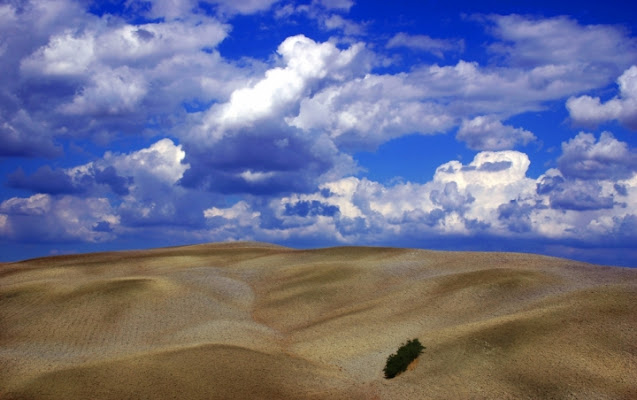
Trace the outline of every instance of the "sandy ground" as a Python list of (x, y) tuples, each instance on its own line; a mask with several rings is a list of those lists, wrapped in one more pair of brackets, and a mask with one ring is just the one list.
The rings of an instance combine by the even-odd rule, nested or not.
[[(312, 250), (294, 250), (266, 244), (244, 243), (214, 244), (136, 251), (42, 258), (16, 263), (0, 264), (0, 399), (496, 399), (637, 399), (637, 270), (589, 265), (561, 259), (523, 254), (444, 252), (405, 249), (349, 247)], [(387, 357), (408, 339), (417, 338), (427, 348), (409, 370), (392, 380), (384, 379), (382, 371)]]

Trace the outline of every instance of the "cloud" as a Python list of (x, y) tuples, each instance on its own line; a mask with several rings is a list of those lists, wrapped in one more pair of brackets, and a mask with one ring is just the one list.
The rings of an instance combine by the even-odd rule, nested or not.
[[(56, 1), (22, 2), (5, 2), (0, 5), (0, 33), (2, 33), (0, 41), (5, 48), (5, 55), (9, 58), (19, 58), (31, 51), (35, 43), (39, 43), (47, 40), (50, 34), (63, 30), (65, 24), (72, 26), (83, 26), (82, 21), (86, 15), (81, 3), (70, 0), (58, 0)], [(28, 32), (28, 36), (22, 35)]]
[(332, 80), (343, 80), (350, 76), (364, 47), (361, 43), (340, 51), (332, 42), (318, 43), (302, 35), (286, 38), (277, 49), (284, 67), (276, 67), (266, 71), (264, 78), (253, 85), (235, 90), (231, 95), (228, 102), (213, 106), (204, 116), (200, 125), (196, 127), (195, 134), (199, 140), (213, 142), (222, 138), (229, 130), (249, 126), (257, 120), (286, 115), (290, 108), (320, 80), (328, 78)]
[(150, 4), (149, 10), (145, 13), (151, 18), (165, 18), (169, 20), (173, 20), (191, 14), (196, 7), (196, 2), (192, 0), (152, 0), (148, 2), (136, 1), (128, 1), (129, 7), (144, 7)]
[(615, 183), (613, 186), (616, 192), (621, 196), (627, 196), (628, 194), (626, 186), (623, 184)]
[(637, 154), (635, 150), (628, 147), (627, 143), (619, 141), (609, 132), (603, 132), (597, 141), (592, 134), (583, 132), (566, 142), (562, 143), (562, 154), (558, 159), (558, 167), (565, 177), (589, 180), (603, 179), (611, 180), (625, 179), (631, 177), (637, 170)]
[(21, 66), (23, 71), (35, 73), (39, 72), (48, 75), (77, 75), (86, 73), (89, 65), (92, 61), (94, 54), (94, 38), (89, 35), (85, 35), (78, 37), (71, 31), (66, 31), (64, 34), (52, 37), (47, 45), (39, 49), (28, 58), (22, 61)]
[(313, 0), (312, 4), (319, 4), (323, 7), (329, 10), (337, 10), (345, 12), (348, 12), (354, 4), (354, 0)]
[(513, 151), (484, 151), (477, 154), (471, 163), (463, 165), (458, 161), (451, 161), (442, 165), (437, 168), (434, 176), (434, 180), (442, 182), (456, 182), (461, 188), (473, 185), (479, 185), (487, 187), (515, 184), (523, 180), (530, 164), (528, 156), (524, 153)]
[[(170, 139), (162, 139), (148, 147), (125, 154), (106, 152), (102, 158), (89, 163), (66, 169), (53, 169), (48, 166), (42, 167), (30, 175), (26, 175), (21, 168), (10, 175), (8, 185), (17, 188), (26, 189), (36, 193), (31, 199), (46, 199), (49, 204), (75, 204), (98, 198), (102, 201), (108, 203), (112, 214), (117, 215), (118, 233), (145, 226), (161, 225), (198, 227), (203, 226), (200, 213), (203, 208), (203, 202), (215, 197), (190, 192), (176, 184), (190, 165), (183, 163), (185, 152)], [(19, 210), (38, 209), (29, 206), (30, 202), (22, 198), (15, 198), (5, 205), (10, 214), (24, 214)], [(69, 198), (64, 202), (59, 202), (64, 198)], [(108, 225), (113, 228), (113, 220)]]
[(340, 177), (357, 171), (356, 164), (350, 155), (340, 152), (328, 137), (303, 135), (285, 125), (262, 123), (259, 131), (255, 133), (250, 130), (238, 130), (213, 145), (202, 146), (196, 142), (186, 142), (187, 160), (191, 167), (185, 174), (180, 183), (186, 187), (221, 193), (248, 193), (266, 195), (273, 195), (278, 193), (303, 192), (314, 190), (320, 181), (335, 175)]
[[(469, 108), (482, 105), (483, 109), (493, 108), (503, 112), (503, 107), (498, 104), (490, 105), (489, 100), (490, 96), (499, 104), (501, 98), (496, 96), (497, 87), (506, 88), (507, 84), (503, 81), (499, 87), (492, 81), (503, 79), (496, 75), (490, 77), (482, 75), (477, 65), (461, 62), (454, 67), (444, 67), (432, 66), (426, 70), (418, 70), (410, 74), (384, 75), (369, 74), (362, 78), (357, 78), (343, 85), (329, 87), (309, 98), (302, 101), (299, 115), (290, 120), (291, 124), (305, 130), (318, 129), (328, 130), (332, 136), (346, 143), (356, 143), (365, 147), (375, 146), (394, 137), (416, 132), (426, 134), (445, 132), (455, 125), (458, 116), (482, 110)], [(455, 90), (466, 99), (474, 95), (483, 99), (481, 103), (472, 102), (473, 106), (468, 106), (469, 101), (463, 104), (454, 104)], [(463, 93), (465, 86), (477, 93)], [(462, 114), (457, 113), (461, 108)]]
[(18, 110), (9, 120), (0, 114), (0, 135), (4, 143), (0, 148), (0, 157), (38, 157), (53, 158), (62, 155), (62, 147), (56, 144), (49, 133), (46, 125), (39, 121), (34, 121), (32, 117), (24, 110)]
[[(455, 162), (449, 162), (439, 167), (433, 180), (424, 184), (407, 183), (388, 186), (365, 179), (350, 177), (324, 183), (319, 187), (323, 190), (315, 193), (294, 195), (271, 203), (274, 213), (280, 222), (274, 229), (288, 233), (293, 231), (295, 235), (309, 235), (319, 223), (324, 229), (327, 223), (332, 227), (326, 230), (343, 241), (359, 240), (369, 242), (408, 237), (416, 232), (426, 238), (432, 235), (467, 234), (472, 230), (485, 230), (493, 221), (497, 226), (497, 207), (520, 196), (532, 193), (534, 189), (534, 181), (524, 177), (528, 164), (528, 159), (520, 153), (514, 152), (480, 153), (468, 166)], [(510, 162), (505, 166), (495, 170), (481, 167), (505, 160)], [(326, 210), (330, 206), (339, 213), (311, 212), (311, 205), (316, 205), (321, 210)], [(303, 205), (307, 208), (308, 213), (293, 213), (299, 203)], [(264, 229), (260, 234), (265, 236), (279, 234)], [(303, 221), (298, 219), (299, 214), (303, 216)]]
[[(366, 34), (369, 23), (362, 21), (356, 21), (346, 18), (342, 14), (347, 14), (355, 2), (348, 0), (314, 0), (309, 4), (299, 4), (301, 5), (286, 4), (276, 9), (275, 13), (275, 17), (281, 21), (287, 23), (299, 23), (295, 17), (304, 17), (317, 24), (319, 29), (326, 31), (340, 31), (347, 36), (361, 36)], [(343, 38), (346, 42), (352, 39)]]
[(363, 35), (366, 31), (365, 24), (357, 23), (353, 21), (347, 19), (337, 14), (334, 14), (329, 16), (321, 18), (319, 20), (322, 26), (327, 30), (340, 30), (346, 35), (355, 36), (359, 35)]
[(430, 198), (434, 205), (441, 206), (446, 211), (456, 211), (461, 214), (463, 213), (470, 203), (476, 200), (470, 193), (464, 195), (459, 192), (457, 183), (452, 181), (453, 182), (447, 182), (442, 190), (432, 190), (430, 193)]
[(25, 199), (21, 198), (12, 198), (2, 202), (0, 205), (0, 209), (3, 213), (17, 215), (43, 215), (50, 210), (51, 197), (44, 194), (38, 194)]
[(409, 82), (419, 85), (429, 98), (435, 98), (437, 102), (446, 104), (449, 110), (455, 114), (466, 118), (473, 115), (494, 114), (504, 117), (532, 110), (540, 110), (542, 102), (558, 99), (587, 87), (598, 87), (606, 83), (608, 75), (591, 76), (589, 71), (582, 69), (582, 65), (576, 64), (552, 65), (540, 66), (528, 69), (505, 67), (481, 67), (477, 62), (468, 62), (460, 60), (456, 65), (446, 66), (433, 65), (415, 68), (409, 77)]
[(314, 190), (318, 182), (333, 176), (354, 173), (358, 168), (350, 155), (342, 152), (324, 132), (314, 132), (309, 135), (287, 122), (296, 110), (301, 99), (327, 84), (346, 81), (368, 68), (365, 63), (366, 52), (363, 44), (355, 44), (341, 50), (332, 42), (318, 43), (302, 35), (286, 38), (278, 48), (279, 64), (265, 71), (261, 79), (233, 91), (226, 102), (215, 103), (208, 110), (191, 115), (190, 129), (180, 135), (187, 154), (187, 161), (191, 166), (180, 183), (189, 188), (196, 188), (219, 193), (248, 193), (266, 195)]
[(204, 210), (203, 214), (207, 221), (208, 231), (207, 236), (213, 239), (228, 241), (229, 240), (244, 240), (255, 239), (255, 232), (259, 231), (260, 219), (261, 213), (253, 210), (247, 202), (243, 201), (239, 201), (231, 207), (223, 208), (212, 207), (208, 209)]
[[(239, 82), (243, 83), (250, 73), (242, 74), (239, 68), (224, 61), (214, 49), (226, 36), (230, 27), (211, 17), (193, 14), (181, 19), (138, 24), (126, 23), (123, 19), (107, 14), (99, 17), (79, 9), (76, 3), (59, 2), (33, 4), (19, 10), (7, 5), (12, 17), (9, 27), (0, 26), (0, 35), (8, 52), (0, 61), (0, 67), (3, 71), (0, 81), (4, 89), (0, 94), (0, 104), (12, 117), (0, 117), (0, 127), (9, 139), (3, 153), (14, 156), (47, 154), (53, 156), (61, 155), (61, 148), (56, 146), (56, 138), (81, 137), (108, 138), (116, 135), (112, 132), (135, 134), (154, 129), (158, 126), (150, 120), (162, 116), (164, 130), (171, 128), (166, 122), (183, 118), (183, 103), (209, 103), (227, 96)], [(27, 33), (25, 26), (35, 27)]]
[(131, 176), (137, 179), (148, 179), (152, 178), (155, 181), (167, 184), (174, 184), (181, 179), (181, 178), (190, 165), (182, 163), (187, 155), (180, 145), (177, 145), (170, 139), (165, 138), (160, 140), (148, 147), (129, 154), (120, 154), (108, 152), (104, 155), (104, 163), (112, 166), (121, 173), (127, 176)]
[(558, 190), (561, 185), (566, 181), (559, 170), (550, 169), (539, 178), (536, 186), (536, 190), (537, 194), (541, 195), (545, 195), (555, 190)]
[(181, 178), (190, 165), (182, 163), (185, 157), (185, 152), (170, 139), (162, 139), (147, 148), (126, 154), (106, 152), (102, 158), (87, 164), (65, 169), (54, 169), (49, 166), (43, 166), (29, 176), (20, 168), (8, 176), (8, 186), (16, 188), (26, 189), (38, 193), (56, 194), (99, 195), (108, 195), (109, 190), (112, 194), (120, 196), (130, 195), (125, 201), (133, 201), (155, 197), (157, 201), (165, 195), (166, 187), (175, 185)]
[(231, 207), (227, 208), (221, 208), (213, 207), (204, 211), (204, 217), (209, 218), (220, 217), (229, 220), (237, 221), (240, 224), (249, 224), (255, 218), (259, 216), (258, 212), (249, 211), (250, 207), (245, 201), (240, 201)]
[(444, 54), (448, 52), (453, 52), (460, 53), (464, 51), (464, 40), (439, 39), (435, 39), (425, 35), (412, 35), (401, 32), (393, 36), (387, 43), (386, 47), (391, 48), (404, 47), (419, 51), (429, 52), (439, 58), (444, 58)]
[[(249, 239), (315, 243), (409, 243), (464, 238), (456, 242), (467, 243), (488, 237), (499, 243), (507, 238), (592, 243), (601, 238), (634, 238), (637, 201), (635, 150), (606, 132), (598, 138), (583, 133), (564, 143), (556, 166), (535, 179), (529, 177), (530, 155), (514, 150), (535, 140), (535, 134), (521, 126), (506, 125), (512, 117), (530, 111), (542, 111), (566, 99), (573, 121), (584, 121), (571, 106), (619, 76), (617, 97), (588, 107), (596, 122), (614, 119), (630, 127), (636, 57), (635, 40), (617, 26), (585, 26), (569, 18), (534, 18), (515, 15), (473, 17), (487, 28), (489, 52), (485, 61), (414, 65), (401, 73), (388, 57), (398, 46), (443, 57), (462, 53), (463, 41), (397, 32), (393, 37), (366, 34), (376, 25), (349, 18), (355, 2), (347, 0), (317, 0), (310, 2), (157, 0), (149, 2), (129, 1), (117, 15), (83, 10), (84, 3), (61, 1), (0, 5), (0, 133), (3, 138), (2, 157), (56, 157), (85, 143), (134, 146), (110, 151), (88, 163), (67, 168), (72, 158), (43, 167), (30, 163), (8, 175), (8, 187), (30, 191), (29, 196), (0, 199), (0, 236), (14, 240), (47, 240), (100, 241), (132, 236), (142, 238), (173, 237), (201, 240)], [(445, 134), (457, 130), (456, 138), (478, 152), (473, 160), (451, 160), (439, 166), (430, 181), (386, 184), (366, 178), (356, 159), (358, 150), (370, 150), (390, 140), (409, 134)], [(267, 60), (228, 60), (221, 44), (231, 30), (237, 14), (261, 14), (282, 24), (309, 24), (318, 38), (333, 36), (327, 42), (301, 35), (285, 38)]]
[[(465, 201), (463, 206), (463, 213), (458, 213), (458, 218), (452, 222), (457, 227), (450, 231), (462, 232), (468, 229), (481, 227), (470, 221), (478, 221), (492, 226), (491, 230), (495, 233), (506, 231), (498, 217), (498, 208), (503, 204), (507, 204), (513, 200), (527, 199), (533, 196), (535, 187), (534, 181), (526, 176), (530, 162), (526, 154), (514, 151), (504, 151), (494, 152), (486, 151), (477, 154), (471, 163), (464, 165), (457, 161), (452, 161), (438, 167), (434, 176), (433, 185), (455, 183), (460, 193), (465, 193)], [(459, 203), (456, 207), (460, 207)]]
[(305, 131), (326, 131), (335, 141), (348, 147), (361, 148), (372, 148), (392, 138), (416, 132), (424, 134), (441, 133), (452, 127), (454, 123), (453, 117), (447, 114), (445, 108), (434, 102), (424, 100), (424, 89), (407, 81), (405, 75), (378, 75), (368, 74), (362, 78), (356, 78), (342, 85), (329, 86), (316, 94), (301, 101), (298, 115), (287, 120), (289, 124)]
[(629, 246), (637, 239), (637, 215), (633, 214), (629, 214), (619, 218), (614, 218), (614, 223), (616, 235), (612, 235), (616, 237), (626, 238)]
[(597, 65), (604, 77), (626, 67), (637, 60), (637, 41), (629, 36), (628, 32), (619, 27), (606, 25), (581, 25), (571, 18), (563, 16), (548, 18), (533, 18), (514, 14), (510, 15), (491, 15), (484, 18), (489, 24), (489, 31), (500, 41), (492, 44), (488, 47), (492, 53), (502, 56), (513, 66), (527, 69), (541, 66), (574, 65)]
[(185, 162), (186, 156), (185, 150), (170, 139), (164, 138), (147, 147), (130, 153), (118, 153), (106, 152), (102, 159), (90, 164), (77, 167), (71, 170), (76, 179), (80, 179), (87, 169), (98, 168), (103, 172), (95, 177), (96, 181), (108, 183), (113, 192), (119, 175), (128, 177), (127, 185), (128, 195), (114, 199), (120, 219), (120, 229), (127, 233), (141, 231), (153, 235), (152, 230), (159, 226), (165, 227), (166, 233), (193, 238), (197, 236), (197, 230), (205, 226), (201, 216), (202, 209), (212, 201), (220, 201), (216, 196), (190, 190), (178, 185), (190, 165)]
[(136, 110), (140, 102), (148, 91), (148, 85), (143, 76), (126, 67), (121, 67), (115, 70), (106, 70), (98, 72), (90, 78), (90, 84), (82, 89), (73, 99), (71, 103), (64, 104), (60, 108), (61, 112), (72, 115), (95, 115), (131, 113)]
[(180, 54), (186, 54), (199, 51), (204, 48), (213, 48), (226, 37), (229, 27), (212, 18), (199, 16), (183, 21), (161, 22), (136, 25), (120, 23), (118, 27), (109, 26), (108, 19), (95, 19), (92, 26), (79, 32), (70, 29), (51, 37), (48, 43), (38, 49), (21, 62), (21, 68), (26, 74), (85, 76), (91, 73), (91, 69), (103, 65), (112, 67), (117, 66), (141, 67)]
[(562, 184), (555, 190), (551, 191), (550, 198), (551, 207), (557, 209), (583, 211), (590, 210), (611, 209), (614, 205), (614, 200), (612, 196), (602, 196), (602, 187), (596, 182), (587, 181), (583, 182), (573, 181)]
[[(561, 50), (564, 43), (557, 45), (540, 31), (543, 23), (574, 35), (590, 30), (605, 36), (605, 44), (618, 51), (630, 47), (632, 40), (621, 30), (611, 27), (584, 27), (571, 20), (493, 16), (486, 20), (497, 23), (490, 31), (500, 40), (492, 50), (496, 56), (491, 65), (484, 67), (475, 62), (460, 61), (453, 65), (417, 65), (409, 72), (381, 75), (370, 73), (342, 83), (332, 84), (302, 100), (298, 115), (288, 119), (290, 124), (306, 131), (326, 131), (341, 145), (351, 148), (373, 148), (379, 144), (398, 136), (414, 133), (430, 134), (447, 132), (465, 121), (465, 127), (461, 135), (476, 149), (504, 149), (530, 142), (535, 135), (525, 129), (497, 125), (499, 121), (525, 112), (543, 110), (546, 102), (558, 100), (575, 93), (606, 85), (617, 69), (637, 58), (630, 53), (617, 57), (614, 51), (604, 51), (599, 58), (582, 47), (572, 57), (563, 57)], [(488, 141), (484, 135), (479, 135), (478, 122), (486, 126), (489, 122), (498, 134)], [(518, 31), (514, 24), (526, 25), (530, 31)], [(498, 55), (507, 55), (504, 64), (498, 59)]]
[(181, 146), (166, 138), (158, 141), (146, 148), (125, 154), (106, 152), (101, 160), (72, 169), (71, 172), (75, 179), (80, 179), (86, 171), (94, 168), (101, 169), (102, 173), (94, 178), (99, 182), (108, 182), (112, 191), (116, 190), (115, 184), (118, 180), (117, 175), (128, 177), (127, 184), (128, 195), (115, 199), (121, 227), (127, 232), (150, 227), (164, 226), (168, 229), (172, 227), (187, 227), (195, 232), (202, 227), (204, 222), (201, 218), (201, 211), (206, 203), (217, 198), (189, 190), (180, 186), (179, 183), (184, 174), (191, 166), (185, 162), (186, 153)]
[(595, 125), (612, 120), (616, 120), (630, 129), (637, 130), (637, 66), (633, 65), (622, 74), (617, 80), (619, 87), (619, 96), (602, 103), (599, 97), (592, 97), (587, 95), (576, 97), (570, 97), (567, 101), (566, 106), (569, 112), (571, 118), (575, 123), (585, 125)]
[[(528, 178), (527, 173), (530, 162), (526, 154), (515, 151), (486, 151), (478, 153), (471, 162), (450, 161), (439, 166), (431, 181), (420, 184), (407, 182), (387, 186), (364, 178), (348, 177), (322, 181), (314, 191), (266, 197), (248, 196), (229, 206), (222, 198), (178, 186), (188, 171), (185, 151), (166, 138), (146, 148), (126, 154), (109, 154), (90, 164), (66, 170), (74, 186), (93, 168), (92, 180), (97, 184), (113, 186), (125, 176), (133, 178), (127, 182), (128, 194), (117, 200), (101, 195), (96, 191), (80, 193), (38, 194), (25, 198), (12, 198), (0, 204), (0, 231), (5, 238), (26, 240), (29, 228), (38, 235), (43, 233), (34, 226), (37, 219), (45, 217), (43, 229), (50, 229), (63, 240), (104, 241), (118, 236), (140, 234), (157, 225), (166, 226), (165, 234), (176, 234), (177, 226), (184, 226), (190, 236), (205, 240), (249, 239), (270, 241), (321, 240), (328, 242), (377, 244), (414, 239), (416, 232), (423, 242), (435, 237), (438, 241), (460, 237), (471, 238), (486, 235), (495, 238), (512, 238), (592, 241), (608, 236), (624, 240), (635, 232), (630, 212), (637, 204), (637, 174), (586, 179), (551, 169), (537, 179)], [(258, 174), (255, 169), (236, 173), (248, 183), (270, 182), (275, 176)], [(35, 183), (39, 178), (69, 182), (57, 170), (44, 169), (25, 180)], [(571, 154), (573, 141), (582, 140), (581, 134), (564, 144), (564, 154)], [(600, 146), (601, 139), (588, 147)], [(51, 235), (42, 240), (57, 240)]]
[(106, 168), (100, 169), (95, 170), (95, 183), (107, 185), (114, 194), (121, 196), (129, 194), (129, 188), (134, 182), (132, 177), (125, 178), (125, 177), (118, 175), (116, 169), (112, 166), (107, 166)]
[(132, 176), (127, 178), (118, 175), (115, 169), (111, 166), (98, 166), (92, 165), (82, 168), (83, 172), (80, 174), (74, 173), (73, 170), (61, 169), (52, 169), (50, 166), (46, 165), (36, 170), (33, 174), (27, 176), (22, 168), (19, 168), (8, 176), (7, 186), (14, 188), (25, 189), (35, 193), (58, 194), (78, 194), (91, 193), (99, 190), (98, 185), (104, 185), (110, 189), (115, 195), (127, 195), (129, 192), (129, 187), (133, 182)]
[(529, 204), (522, 203), (516, 200), (512, 200), (507, 203), (502, 204), (497, 208), (498, 216), (498, 220), (504, 222), (508, 230), (514, 233), (522, 234), (532, 231), (532, 224), (531, 215), (535, 207)]
[(217, 12), (222, 17), (232, 16), (238, 14), (249, 15), (267, 10), (279, 0), (211, 0), (203, 2), (199, 2), (192, 0), (133, 0), (127, 2), (127, 8), (145, 10), (144, 14), (152, 19), (163, 18), (167, 20), (175, 20), (201, 13), (200, 7), (209, 5), (216, 6)]
[[(264, 72), (263, 66), (246, 65), (240, 68), (225, 61), (214, 49), (231, 28), (214, 18), (191, 12), (187, 17), (140, 24), (86, 14), (76, 29), (59, 29), (18, 63), (18, 70), (30, 88), (31, 97), (50, 99), (49, 104), (39, 104), (30, 99), (27, 115), (36, 116), (35, 124), (48, 123), (48, 133), (39, 133), (43, 149), (54, 147), (54, 139), (61, 135), (93, 135), (108, 138), (118, 132), (133, 134), (157, 129), (154, 121), (166, 121), (164, 128), (192, 150), (188, 154), (197, 155), (196, 146), (208, 148), (225, 136), (245, 133), (254, 138), (257, 126), (266, 125), (265, 134), (280, 120), (288, 124), (275, 126), (286, 134), (277, 136), (280, 141), (300, 130), (315, 137), (328, 137), (338, 152), (329, 151), (328, 164), (337, 159), (351, 165), (346, 156), (335, 153), (357, 149), (370, 149), (393, 138), (412, 133), (446, 133), (463, 122), (486, 116), (501, 120), (522, 112), (540, 109), (545, 102), (598, 85), (576, 64), (537, 65), (531, 71), (518, 67), (485, 67), (462, 61), (453, 66), (420, 66), (409, 72), (381, 76), (370, 72), (380, 56), (374, 54), (361, 42), (342, 49), (333, 42), (320, 43), (303, 36), (290, 37), (282, 42), (272, 67)], [(472, 148), (498, 150), (527, 143), (532, 134), (522, 128), (513, 128), (502, 125), (490, 141), (474, 132), (464, 138)], [(325, 11), (346, 12), (351, 5), (347, 2), (320, 4), (316, 1), (305, 8)], [(272, 172), (246, 164), (243, 170), (231, 174), (268, 174)], [(193, 10), (189, 2), (155, 2), (155, 6), (174, 4), (176, 10)], [(11, 154), (22, 154), (19, 143), (26, 143), (25, 135), (16, 129), (17, 141)], [(191, 174), (204, 171), (193, 157)], [(191, 106), (204, 112), (187, 113)], [(501, 33), (500, 37), (505, 40), (512, 35)], [(45, 82), (55, 82), (53, 86), (41, 86)]]
[[(233, 238), (249, 238), (274, 241), (330, 240), (343, 243), (380, 243), (414, 241), (416, 234), (425, 244), (434, 238), (438, 241), (488, 237), (500, 240), (515, 238), (519, 240), (568, 241), (584, 243), (612, 239), (624, 242), (634, 233), (630, 211), (637, 205), (637, 173), (618, 180), (583, 179), (563, 174), (557, 169), (549, 169), (537, 179), (527, 177), (530, 162), (526, 154), (515, 151), (482, 151), (469, 163), (450, 161), (439, 166), (432, 180), (421, 184), (407, 182), (387, 186), (364, 178), (346, 177), (321, 183), (316, 191), (271, 198), (267, 202), (243, 200), (231, 207), (211, 208), (206, 214), (213, 238), (226, 234)], [(242, 218), (241, 229), (231, 218)], [(569, 150), (570, 141), (565, 143), (565, 150)]]
[(55, 197), (47, 194), (36, 194), (27, 198), (11, 198), (2, 202), (0, 206), (0, 234), (4, 237), (15, 241), (32, 242), (64, 242), (69, 241), (92, 242), (100, 242), (110, 240), (115, 237), (112, 228), (106, 231), (106, 223), (109, 227), (118, 225), (119, 219), (106, 198), (80, 198), (72, 196)]
[(216, 0), (211, 3), (218, 4), (222, 11), (227, 12), (232, 14), (236, 13), (241, 14), (252, 14), (263, 11), (267, 10), (273, 6), (276, 3), (280, 0)]
[(531, 132), (521, 128), (516, 128), (507, 125), (503, 125), (500, 120), (493, 116), (479, 116), (469, 120), (464, 120), (461, 125), (456, 136), (458, 140), (466, 142), (468, 147), (475, 150), (499, 150), (510, 149), (520, 144), (525, 145), (532, 141), (536, 140), (535, 135)]
[(20, 168), (8, 176), (7, 186), (14, 188), (26, 189), (36, 192), (53, 194), (72, 193), (77, 193), (86, 190), (81, 186), (75, 185), (69, 175), (64, 171), (60, 169), (53, 170), (50, 166), (42, 166), (31, 175), (27, 176), (22, 168)]

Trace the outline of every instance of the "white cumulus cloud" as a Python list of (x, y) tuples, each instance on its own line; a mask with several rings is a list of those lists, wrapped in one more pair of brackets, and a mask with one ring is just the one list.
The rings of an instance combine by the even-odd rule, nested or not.
[(631, 177), (637, 169), (637, 152), (629, 148), (626, 142), (619, 141), (609, 132), (603, 132), (597, 141), (593, 134), (581, 132), (577, 136), (562, 144), (562, 154), (558, 160), (558, 166), (565, 176), (586, 180), (599, 179), (623, 179)]
[(340, 50), (330, 42), (318, 43), (302, 35), (286, 38), (276, 52), (281, 56), (284, 67), (276, 67), (266, 71), (265, 77), (253, 85), (236, 90), (232, 93), (228, 102), (211, 108), (206, 114), (202, 124), (196, 129), (200, 137), (215, 140), (222, 138), (228, 129), (243, 127), (263, 118), (285, 115), (289, 106), (294, 104), (311, 89), (312, 85), (321, 79), (342, 80), (351, 75), (351, 67), (365, 46), (356, 44), (344, 50)]
[(149, 147), (127, 154), (119, 154), (108, 152), (104, 155), (104, 162), (115, 167), (122, 174), (128, 176), (137, 177), (141, 179), (148, 176), (152, 176), (157, 180), (169, 184), (174, 184), (182, 177), (184, 173), (190, 166), (183, 163), (186, 154), (181, 145), (177, 145), (170, 139), (165, 138), (160, 140)]
[(518, 145), (525, 145), (536, 139), (535, 135), (531, 132), (522, 128), (517, 128), (507, 125), (503, 125), (501, 121), (493, 116), (479, 116), (469, 120), (464, 120), (461, 125), (456, 136), (457, 139), (466, 142), (468, 147), (475, 150), (501, 150), (510, 149)]
[(90, 77), (90, 81), (73, 99), (70, 103), (64, 104), (59, 107), (61, 112), (72, 115), (103, 114), (117, 114), (133, 112), (148, 92), (148, 83), (141, 73), (124, 66), (113, 70), (109, 69), (98, 71)]
[(617, 80), (619, 88), (619, 95), (603, 103), (599, 97), (592, 97), (587, 95), (576, 97), (570, 97), (567, 101), (566, 106), (569, 112), (571, 119), (576, 123), (586, 125), (596, 125), (607, 121), (616, 120), (633, 130), (637, 130), (637, 66), (633, 65), (622, 74)]
[[(36, 238), (41, 241), (54, 242), (73, 240), (84, 242), (98, 242), (113, 239), (115, 235), (110, 231), (119, 223), (119, 218), (106, 198), (80, 198), (72, 196), (55, 197), (44, 194), (36, 194), (26, 198), (13, 197), (4, 201), (0, 204), (0, 220), (4, 221), (0, 227), (0, 232), (3, 236), (15, 240), (29, 240)], [(96, 227), (109, 225), (109, 229), (96, 229)]]
[(377, 75), (369, 74), (364, 77), (354, 79), (342, 85), (330, 86), (314, 95), (301, 101), (299, 114), (287, 120), (290, 125), (308, 131), (324, 131), (337, 141), (362, 147), (373, 147), (392, 138), (411, 133), (420, 133), (424, 134), (441, 133), (452, 127), (455, 121), (442, 106), (432, 101), (426, 101), (424, 92), (427, 89), (407, 81), (405, 75)]

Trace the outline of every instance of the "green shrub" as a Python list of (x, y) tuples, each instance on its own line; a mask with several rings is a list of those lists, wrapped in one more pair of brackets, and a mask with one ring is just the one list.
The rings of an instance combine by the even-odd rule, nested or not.
[(420, 355), (425, 348), (417, 338), (408, 341), (400, 347), (396, 353), (389, 356), (384, 369), (385, 378), (390, 379), (403, 372), (407, 369), (408, 365)]

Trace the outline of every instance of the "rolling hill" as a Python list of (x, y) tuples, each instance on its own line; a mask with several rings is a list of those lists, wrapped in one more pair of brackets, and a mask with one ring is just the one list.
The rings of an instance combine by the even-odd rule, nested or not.
[[(0, 399), (484, 399), (576, 399), (637, 399), (637, 270), (593, 265), (537, 255), (504, 253), (448, 252), (390, 248), (354, 247), (296, 250), (262, 243), (235, 242), (133, 251), (59, 256), (0, 264)], [(389, 381), (382, 376), (385, 361), (405, 340), (417, 337), (426, 348), (413, 368)]]

